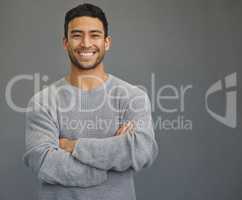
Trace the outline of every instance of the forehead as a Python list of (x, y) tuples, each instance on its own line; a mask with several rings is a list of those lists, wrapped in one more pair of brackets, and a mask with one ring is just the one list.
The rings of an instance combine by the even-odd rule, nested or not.
[(85, 31), (95, 30), (99, 30), (103, 32), (104, 32), (104, 30), (102, 22), (98, 18), (83, 16), (81, 17), (77, 17), (70, 21), (68, 25), (68, 31), (70, 31), (74, 29), (77, 29)]

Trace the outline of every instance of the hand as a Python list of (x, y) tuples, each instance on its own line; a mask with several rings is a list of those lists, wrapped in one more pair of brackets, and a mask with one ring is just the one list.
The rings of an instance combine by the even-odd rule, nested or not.
[(132, 135), (135, 131), (135, 126), (134, 122), (130, 121), (127, 121), (129, 122), (123, 124), (122, 126), (118, 128), (115, 134), (116, 136), (121, 135), (127, 133), (131, 133)]
[(65, 138), (60, 138), (59, 140), (59, 144), (60, 148), (68, 152), (72, 153), (74, 149), (76, 142), (76, 140), (73, 140)]

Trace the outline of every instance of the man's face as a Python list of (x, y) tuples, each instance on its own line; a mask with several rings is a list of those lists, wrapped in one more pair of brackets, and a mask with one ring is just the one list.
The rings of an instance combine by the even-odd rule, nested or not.
[(83, 16), (85, 17), (79, 17), (75, 18), (69, 22), (68, 27), (68, 39), (64, 37), (64, 47), (67, 51), (70, 59), (73, 65), (83, 70), (86, 70), (96, 68), (102, 61), (106, 52), (110, 48), (111, 40), (110, 36), (105, 38), (104, 30), (102, 22), (97, 18), (89, 17)]

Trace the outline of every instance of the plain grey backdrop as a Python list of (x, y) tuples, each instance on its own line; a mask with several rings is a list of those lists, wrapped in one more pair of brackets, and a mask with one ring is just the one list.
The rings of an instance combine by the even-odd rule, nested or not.
[[(145, 86), (151, 97), (151, 75), (155, 76), (156, 94), (160, 87), (168, 84), (178, 88), (182, 86), (192, 85), (192, 89), (186, 92), (184, 103), (184, 112), (180, 111), (172, 113), (163, 112), (156, 107), (153, 113), (153, 119), (176, 119), (179, 114), (192, 121), (192, 130), (173, 129), (167, 130), (160, 128), (156, 128), (156, 136), (160, 151), (158, 158), (152, 167), (141, 172), (135, 177), (137, 200), (157, 199), (169, 200), (242, 200), (242, 166), (241, 97), (242, 89), (241, 85), (242, 43), (242, 1), (236, 0), (126, 0), (119, 1), (103, 0), (85, 1), (95, 3), (105, 11), (110, 25), (110, 33), (113, 38), (113, 44), (105, 59), (106, 70), (111, 73), (131, 83)], [(7, 104), (5, 97), (5, 89), (10, 80), (17, 75), (40, 73), (41, 76), (48, 75), (49, 79), (46, 83), (42, 81), (41, 85), (52, 83), (66, 74), (69, 68), (68, 64), (69, 60), (63, 49), (62, 44), (64, 17), (65, 12), (83, 1), (53, 0), (49, 1), (25, 0), (0, 0), (0, 40), (1, 44), (0, 51), (0, 90), (1, 94), (0, 139), (0, 200), (33, 200), (37, 198), (38, 182), (31, 172), (23, 165), (22, 158), (24, 150), (24, 114), (12, 110)], [(204, 96), (208, 88), (217, 81), (234, 72), (237, 72), (237, 128), (230, 128), (217, 121), (206, 112)], [(20, 81), (13, 87), (12, 97), (15, 104), (24, 107), (33, 93), (34, 83), (30, 81)], [(226, 92), (222, 91), (210, 99), (210, 104), (215, 112), (224, 115), (225, 96)], [(171, 108), (179, 108), (179, 103), (175, 100), (168, 102), (163, 102), (164, 107)]]

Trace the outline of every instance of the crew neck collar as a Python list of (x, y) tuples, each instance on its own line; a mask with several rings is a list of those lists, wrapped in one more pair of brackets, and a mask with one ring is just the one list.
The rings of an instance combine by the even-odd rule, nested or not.
[(105, 88), (106, 90), (111, 81), (113, 77), (110, 73), (107, 73), (108, 77), (104, 82), (93, 89), (89, 90), (84, 90), (78, 87), (71, 84), (66, 78), (67, 77), (63, 77), (62, 80), (65, 86), (66, 84), (67, 86), (72, 88), (73, 89), (77, 90), (82, 93), (84, 94), (88, 94), (96, 92), (105, 90)]

